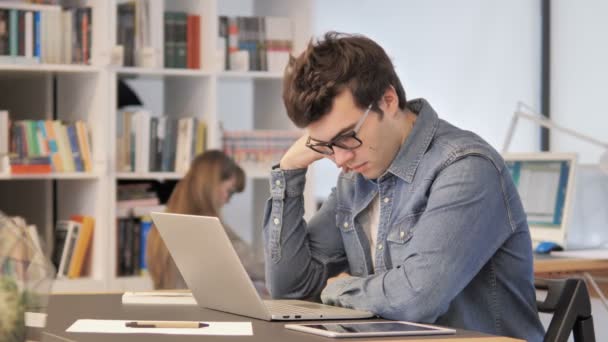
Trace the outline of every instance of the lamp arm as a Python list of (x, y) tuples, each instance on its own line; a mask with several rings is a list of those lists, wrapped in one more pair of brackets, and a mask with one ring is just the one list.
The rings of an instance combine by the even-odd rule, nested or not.
[(588, 142), (595, 145), (602, 147), (606, 150), (608, 150), (608, 143), (599, 140), (565, 127), (559, 125), (548, 119), (541, 116), (535, 116), (521, 111), (522, 107), (530, 110), (531, 108), (520, 101), (516, 110), (510, 124), (503, 147), (503, 153), (507, 152), (511, 142), (519, 117), (521, 117), (536, 123), (540, 126), (561, 131), (567, 134)]
[(588, 142), (595, 145), (608, 149), (608, 143), (599, 140), (594, 138), (565, 127), (559, 125), (549, 120), (544, 118), (538, 117), (525, 113), (521, 112), (517, 112), (516, 115), (523, 117), (536, 123), (544, 127), (551, 129), (555, 129)]

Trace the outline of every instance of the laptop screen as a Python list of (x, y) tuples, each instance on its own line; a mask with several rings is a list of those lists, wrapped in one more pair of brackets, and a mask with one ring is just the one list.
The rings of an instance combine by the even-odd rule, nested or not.
[(505, 161), (519, 193), (527, 218), (533, 240), (540, 241), (548, 241), (563, 243), (571, 193), (576, 156), (572, 154), (537, 153), (539, 154), (505, 155)]

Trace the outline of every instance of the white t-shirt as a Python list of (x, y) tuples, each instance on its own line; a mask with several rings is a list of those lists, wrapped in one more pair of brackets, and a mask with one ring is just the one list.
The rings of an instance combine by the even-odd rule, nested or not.
[(376, 252), (377, 237), (379, 224), (380, 214), (380, 202), (379, 195), (376, 195), (368, 207), (368, 216), (369, 218), (363, 228), (368, 238), (370, 245), (370, 250), (372, 259), (372, 263), (375, 269), (376, 262), (375, 258)]

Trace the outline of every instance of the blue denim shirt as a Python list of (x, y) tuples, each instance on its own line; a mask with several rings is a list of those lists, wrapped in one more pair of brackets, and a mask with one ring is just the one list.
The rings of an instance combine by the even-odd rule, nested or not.
[[(501, 156), (483, 140), (473, 133), (459, 129), (440, 119), (425, 99), (418, 99), (408, 103), (408, 108), (418, 115), (414, 127), (385, 174), (376, 180), (368, 180), (356, 173), (342, 173), (329, 198), (307, 223), (304, 219), (303, 195), (306, 170), (272, 170), (271, 175), (271, 197), (266, 206), (264, 228), (267, 285), (272, 296), (278, 298), (320, 298), (324, 303), (367, 310), (389, 319), (431, 323), (542, 342), (544, 332), (536, 309), (531, 242), (526, 217), (519, 196)], [(380, 218), (376, 246), (372, 249), (362, 225), (366, 220), (367, 207), (377, 194), (380, 199)], [(348, 272), (351, 276), (340, 278), (325, 287), (327, 279), (342, 272)], [(371, 259), (375, 257), (375, 270)]]

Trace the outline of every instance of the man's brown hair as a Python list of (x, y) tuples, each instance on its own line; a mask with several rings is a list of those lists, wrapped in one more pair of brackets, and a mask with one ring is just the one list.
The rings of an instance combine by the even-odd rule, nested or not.
[(316, 121), (331, 110), (334, 98), (346, 89), (350, 90), (358, 107), (365, 108), (371, 104), (374, 110), (379, 111), (377, 104), (388, 87), (392, 86), (396, 90), (401, 110), (405, 109), (406, 103), (405, 92), (397, 75), (390, 59), (382, 47), (372, 40), (362, 35), (347, 34), (332, 31), (326, 33), (322, 39), (309, 42), (307, 49), (296, 58), (291, 57), (285, 72), (283, 84), (283, 99), (289, 117), (297, 127), (303, 128)]

